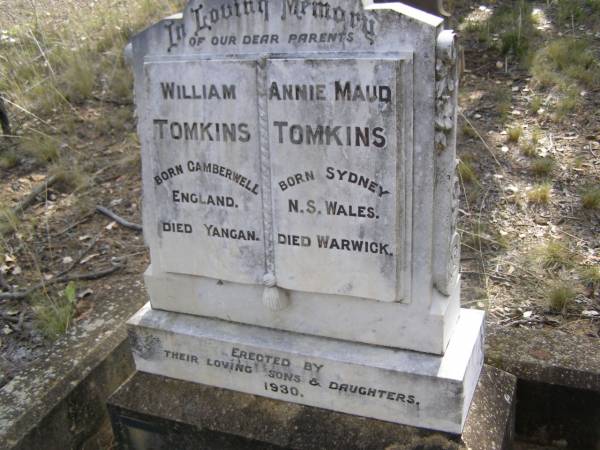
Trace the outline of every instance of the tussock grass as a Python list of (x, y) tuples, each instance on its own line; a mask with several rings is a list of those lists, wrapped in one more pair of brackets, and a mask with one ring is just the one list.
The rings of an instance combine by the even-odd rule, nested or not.
[(530, 157), (534, 157), (538, 154), (537, 153), (536, 147), (533, 141), (525, 141), (527, 142), (523, 142), (520, 146), (521, 151), (524, 156)]
[(43, 134), (32, 133), (31, 136), (22, 140), (20, 146), (22, 152), (26, 155), (34, 159), (38, 164), (43, 165), (57, 161), (60, 155), (60, 144), (57, 138)]
[(509, 116), (512, 106), (512, 92), (507, 86), (503, 85), (497, 85), (490, 89), (489, 97), (492, 102), (495, 106), (496, 111), (499, 116), (502, 122), (506, 122)]
[(462, 132), (464, 136), (469, 138), (474, 139), (478, 138), (478, 135), (476, 131), (471, 124), (467, 123), (465, 123), (462, 128)]
[(537, 95), (531, 99), (530, 105), (530, 109), (532, 113), (536, 114), (539, 112), (543, 105), (543, 101), (541, 97)]
[(457, 168), (459, 177), (462, 183), (466, 184), (477, 183), (478, 179), (477, 175), (469, 160), (461, 159), (458, 164)]
[(77, 300), (76, 293), (76, 287), (74, 282), (70, 282), (62, 292), (57, 293), (57, 295), (50, 295), (46, 292), (37, 294), (32, 297), (32, 303), (35, 314), (35, 321), (37, 326), (48, 339), (55, 339), (66, 332), (70, 326), (75, 312), (75, 308)]
[(581, 203), (583, 208), (589, 210), (600, 210), (600, 186), (599, 186), (589, 188), (585, 191), (581, 197)]
[(533, 253), (536, 260), (541, 266), (542, 268), (554, 271), (557, 271), (563, 269), (570, 269), (574, 267), (577, 260), (577, 255), (573, 252), (565, 245), (558, 241), (550, 241), (536, 248)]
[(0, 153), (0, 169), (10, 169), (17, 166), (19, 163), (19, 156), (15, 150), (11, 149)]
[(548, 297), (548, 305), (550, 310), (556, 313), (565, 313), (567, 309), (577, 295), (577, 292), (573, 286), (566, 281), (556, 281), (549, 286)]
[(532, 60), (531, 72), (535, 80), (540, 86), (553, 90), (557, 95), (558, 99), (555, 104), (557, 120), (577, 109), (581, 102), (580, 92), (585, 89), (596, 89), (600, 87), (600, 63), (591, 50), (589, 42), (583, 39), (569, 37), (554, 40), (537, 51)]
[(12, 232), (18, 229), (20, 223), (19, 219), (10, 208), (6, 207), (2, 207), (0, 204), (0, 237), (5, 234)]
[(536, 204), (545, 204), (549, 203), (551, 196), (552, 185), (548, 183), (544, 183), (535, 186), (529, 191), (527, 193), (527, 199), (529, 203)]
[(518, 60), (522, 60), (527, 56), (532, 40), (536, 33), (533, 21), (531, 4), (524, 0), (518, 0), (512, 5), (504, 5), (497, 8), (489, 20), (489, 27), (491, 32), (499, 35), (499, 39), (497, 45), (498, 49), (503, 56), (512, 56)]
[(507, 138), (508, 142), (517, 143), (521, 138), (523, 134), (523, 130), (521, 126), (514, 126), (510, 128), (509, 128), (507, 132)]
[(600, 267), (596, 266), (582, 266), (579, 270), (579, 274), (582, 282), (587, 285), (589, 285), (595, 288), (600, 288)]
[(540, 178), (549, 177), (554, 169), (555, 165), (555, 161), (550, 158), (537, 158), (531, 162), (530, 169), (533, 175)]

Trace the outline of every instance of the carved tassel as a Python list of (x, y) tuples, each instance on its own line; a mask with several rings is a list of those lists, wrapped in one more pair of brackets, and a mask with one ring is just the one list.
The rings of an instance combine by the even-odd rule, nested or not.
[(265, 286), (264, 288), (262, 301), (264, 306), (274, 311), (278, 311), (284, 309), (288, 303), (288, 299), (285, 291), (277, 286), (275, 276), (271, 272), (264, 275), (263, 281)]

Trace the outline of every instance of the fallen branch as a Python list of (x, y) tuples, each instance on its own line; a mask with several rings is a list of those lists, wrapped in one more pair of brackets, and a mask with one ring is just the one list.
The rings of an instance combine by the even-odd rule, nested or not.
[(68, 274), (38, 283), (26, 290), (16, 292), (0, 293), (0, 300), (20, 300), (29, 296), (34, 292), (39, 289), (45, 288), (51, 285), (61, 283), (67, 283), (71, 281), (86, 280), (95, 280), (112, 274), (120, 270), (126, 266), (126, 261), (114, 265), (110, 268), (94, 272), (75, 274)]
[(104, 215), (105, 215), (124, 227), (132, 229), (138, 231), (142, 231), (142, 227), (141, 225), (130, 222), (123, 218), (106, 208), (102, 206), (98, 205), (95, 210)]
[(59, 181), (59, 177), (55, 175), (49, 177), (42, 183), (34, 187), (28, 196), (26, 197), (13, 208), (12, 211), (15, 215), (19, 215), (23, 213), (26, 209), (34, 203), (38, 195), (44, 192)]

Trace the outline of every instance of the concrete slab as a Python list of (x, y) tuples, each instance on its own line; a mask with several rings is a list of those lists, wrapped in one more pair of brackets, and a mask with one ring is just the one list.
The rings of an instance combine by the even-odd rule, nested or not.
[(241, 449), (282, 449), (315, 450), (319, 449), (402, 450), (417, 448), (491, 450), (508, 448), (511, 442), (516, 379), (512, 375), (485, 365), (477, 388), (462, 438), (456, 434), (443, 433), (296, 404), (170, 378), (138, 372), (124, 384), (109, 400), (108, 406), (118, 448), (134, 450), (149, 449)]

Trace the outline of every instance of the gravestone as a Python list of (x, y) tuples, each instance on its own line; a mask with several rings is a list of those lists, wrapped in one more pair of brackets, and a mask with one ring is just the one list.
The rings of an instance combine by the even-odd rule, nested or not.
[(137, 370), (302, 404), (453, 433), (461, 433), (483, 362), (483, 312), (460, 309), (459, 238), (456, 229), (457, 202), (456, 141), (457, 48), (453, 32), (445, 29), (443, 17), (400, 3), (378, 4), (371, 1), (190, 0), (183, 13), (161, 21), (133, 38), (131, 57), (135, 75), (135, 95), (142, 155), (144, 235), (152, 260), (145, 277), (150, 303), (130, 320), (130, 336)]

